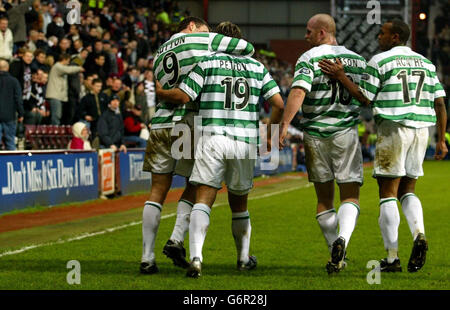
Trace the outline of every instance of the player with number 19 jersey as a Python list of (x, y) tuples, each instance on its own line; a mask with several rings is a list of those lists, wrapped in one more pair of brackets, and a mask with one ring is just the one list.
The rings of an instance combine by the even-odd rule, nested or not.
[(225, 135), (233, 139), (252, 144), (258, 144), (259, 110), (259, 96), (267, 100), (281, 91), (266, 68), (258, 61), (249, 57), (236, 57), (223, 53), (217, 53), (203, 59), (182, 82), (179, 87), (193, 100), (200, 98), (199, 102), (200, 106), (199, 114), (202, 118), (202, 130), (216, 134)]
[(441, 97), (445, 97), (445, 93), (436, 75), (436, 68), (430, 61), (421, 55), (412, 51), (408, 46), (397, 46), (389, 50), (376, 55), (372, 57), (367, 66), (365, 73), (364, 78), (358, 86), (363, 95), (372, 102), (373, 111), (375, 120), (379, 123), (384, 119), (393, 121), (406, 127), (417, 128), (421, 128), (433, 126), (436, 122), (436, 117), (434, 107), (434, 99)]
[(232, 56), (224, 53), (216, 53), (203, 59), (182, 82), (179, 87), (193, 101), (199, 99), (199, 116), (201, 116), (201, 129), (203, 134), (198, 143), (195, 163), (190, 180), (194, 184), (203, 184), (219, 189), (224, 179), (230, 193), (240, 196), (247, 194), (253, 186), (253, 174), (256, 157), (256, 152), (252, 154), (255, 145), (259, 143), (259, 96), (267, 100), (280, 92), (278, 86), (262, 63), (249, 57)]
[[(154, 67), (156, 79), (161, 83), (164, 89), (170, 89), (175, 88), (192, 69), (204, 56), (212, 54), (214, 52), (225, 52), (231, 54), (238, 55), (251, 56), (254, 52), (253, 45), (242, 39), (231, 38), (217, 33), (197, 33), (191, 34), (177, 33), (172, 36), (170, 40), (161, 46), (156, 53)], [(192, 102), (180, 107), (175, 108), (172, 104), (162, 102), (157, 106), (155, 115), (152, 119), (152, 129), (165, 128), (171, 128), (189, 112), (198, 112), (198, 105)]]
[(351, 128), (359, 123), (360, 103), (351, 97), (345, 89), (338, 81), (328, 78), (320, 69), (318, 65), (319, 61), (323, 59), (332, 59), (338, 58), (342, 61), (347, 76), (353, 81), (358, 84), (366, 66), (366, 62), (364, 58), (342, 46), (323, 44), (313, 48), (301, 55), (296, 64), (294, 78), (292, 87), (299, 87), (305, 90), (306, 94), (302, 107), (303, 117), (301, 121), (301, 126), (304, 131), (313, 136), (325, 138), (330, 136), (340, 131)]
[[(218, 51), (239, 55), (251, 56), (254, 52), (254, 46), (243, 39), (231, 38), (220, 34), (199, 32), (190, 34), (182, 33), (174, 34), (169, 41), (162, 45), (157, 51), (155, 57), (154, 70), (156, 78), (161, 84), (164, 89), (174, 89), (203, 57)], [(144, 162), (143, 170), (154, 173), (165, 174), (174, 173), (186, 177), (190, 176), (193, 165), (193, 158), (182, 158), (177, 161), (172, 157), (171, 146), (177, 137), (171, 135), (173, 126), (180, 122), (186, 124), (193, 130), (193, 117), (198, 111), (198, 103), (190, 102), (182, 106), (176, 106), (168, 102), (161, 102), (157, 105), (155, 114), (151, 122), (151, 129)]]

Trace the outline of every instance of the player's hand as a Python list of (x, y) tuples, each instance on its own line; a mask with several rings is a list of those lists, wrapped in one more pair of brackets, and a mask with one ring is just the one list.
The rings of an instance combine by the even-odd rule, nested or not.
[(445, 158), (448, 152), (448, 149), (444, 141), (441, 141), (436, 143), (436, 148), (434, 158), (437, 160), (441, 160)]
[(287, 134), (289, 125), (281, 124), (281, 126), (279, 134), (279, 149), (283, 149), (285, 146), (285, 141)]
[(115, 153), (117, 150), (117, 146), (115, 145), (111, 145), (110, 147)]
[(342, 65), (341, 61), (337, 58), (336, 57), (335, 62), (335, 63), (327, 59), (324, 59), (319, 62), (319, 66), (322, 72), (328, 75), (330, 78), (339, 80), (339, 79), (343, 73), (345, 75), (343, 63)]

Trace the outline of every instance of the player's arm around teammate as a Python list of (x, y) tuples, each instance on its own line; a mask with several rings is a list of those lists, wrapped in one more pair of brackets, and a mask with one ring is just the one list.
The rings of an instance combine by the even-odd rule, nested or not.
[[(344, 258), (349, 241), (359, 215), (359, 189), (363, 182), (362, 165), (362, 156), (355, 124), (358, 124), (359, 107), (350, 96), (344, 96), (340, 91), (337, 97), (338, 85), (320, 72), (317, 64), (320, 59), (343, 55), (352, 65), (352, 79), (359, 80), (365, 66), (365, 61), (363, 57), (336, 44), (335, 33), (335, 23), (332, 17), (326, 14), (319, 14), (314, 16), (308, 21), (305, 39), (314, 47), (301, 55), (296, 64), (294, 79), (282, 119), (279, 143), (283, 148), (289, 125), (295, 115), (301, 107), (304, 116), (301, 122), (301, 126), (305, 133), (304, 140), (306, 155), (306, 163), (309, 181), (314, 183), (317, 199), (317, 213), (316, 218), (327, 243), (331, 258), (327, 265), (327, 269), (329, 273), (337, 272), (345, 266)], [(339, 188), (341, 204), (337, 213), (334, 207), (335, 179)]]

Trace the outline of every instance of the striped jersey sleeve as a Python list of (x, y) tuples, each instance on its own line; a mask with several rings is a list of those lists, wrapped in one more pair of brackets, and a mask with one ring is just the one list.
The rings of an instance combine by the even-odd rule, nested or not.
[(297, 87), (303, 88), (306, 92), (310, 92), (312, 85), (314, 77), (314, 67), (310, 62), (311, 58), (309, 53), (304, 53), (298, 60), (295, 67), (294, 79), (292, 84), (292, 88)]
[(376, 55), (370, 60), (365, 73), (368, 79), (364, 79), (360, 85), (360, 90), (372, 103), (374, 117), (377, 122), (384, 120), (388, 120), (396, 122), (404, 126), (414, 128), (422, 128), (432, 126), (436, 123), (436, 117), (434, 107), (434, 99), (445, 96), (443, 88), (437, 77), (435, 66), (427, 59), (421, 55), (412, 51), (408, 46), (397, 46), (388, 51)]
[(303, 130), (309, 134), (320, 137), (328, 137), (340, 131), (348, 129), (359, 123), (360, 103), (351, 97), (347, 90), (337, 80), (332, 80), (321, 71), (318, 64), (323, 59), (328, 59), (334, 61), (335, 58), (339, 58), (343, 64), (346, 75), (353, 81), (358, 84), (360, 81), (366, 65), (365, 59), (359, 55), (347, 49), (343, 46), (328, 45), (324, 44), (308, 51), (301, 55), (296, 65), (294, 79), (291, 87), (299, 87), (305, 90), (306, 95), (302, 105), (302, 111), (303, 117), (300, 123)]
[(178, 86), (193, 100), (199, 101), (199, 116), (201, 116), (201, 131), (213, 134), (225, 135), (233, 139), (252, 144), (259, 144), (259, 97), (262, 96), (267, 99), (280, 92), (279, 88), (265, 67), (259, 62), (249, 57), (239, 57), (221, 53), (217, 53), (203, 59)]
[[(202, 58), (217, 51), (223, 51), (231, 54), (251, 56), (254, 52), (254, 46), (243, 39), (236, 39), (213, 33), (204, 33), (184, 34), (178, 33), (171, 37), (171, 39), (161, 46), (155, 54), (154, 70), (156, 79), (161, 83), (164, 89), (171, 89), (178, 86), (179, 84)], [(191, 102), (183, 106), (175, 106), (170, 103), (165, 102), (161, 102), (157, 105), (155, 114), (152, 120), (152, 129), (167, 128), (173, 127), (175, 123), (181, 120), (188, 112), (198, 112), (198, 103)]]
[(364, 96), (371, 101), (373, 101), (379, 90), (381, 82), (377, 64), (372, 58), (367, 64), (365, 71), (361, 77), (361, 81), (359, 85), (359, 89)]

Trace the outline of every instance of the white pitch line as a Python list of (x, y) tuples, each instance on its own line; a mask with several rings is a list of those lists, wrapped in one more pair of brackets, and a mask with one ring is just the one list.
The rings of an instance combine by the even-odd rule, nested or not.
[[(130, 227), (142, 224), (142, 221), (137, 221), (126, 224), (105, 229), (101, 231), (90, 233), (84, 233), (80, 235), (70, 238), (62, 240), (61, 239), (53, 242), (37, 244), (26, 246), (16, 250), (0, 253), (0, 258), (6, 256), (18, 254), (22, 253), (26, 251), (41, 247), (67, 243), (69, 242), (76, 241), (95, 236), (113, 232), (119, 230)], [(296, 190), (312, 186), (312, 183), (307, 183), (307, 184), (278, 191), (257, 196), (253, 197), (249, 197), (248, 200), (252, 200), (261, 199)], [(175, 216), (176, 212), (161, 216), (161, 219), (166, 219)], [(214, 204), (212, 208), (228, 205), (228, 203), (220, 203), (218, 204)]]

